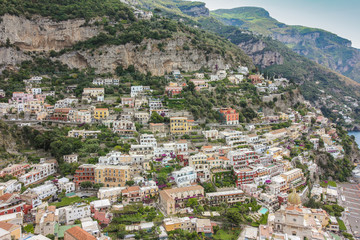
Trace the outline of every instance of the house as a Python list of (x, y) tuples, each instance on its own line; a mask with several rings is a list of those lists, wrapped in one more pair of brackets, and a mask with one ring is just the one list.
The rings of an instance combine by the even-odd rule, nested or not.
[(24, 183), (25, 186), (32, 184), (34, 184), (45, 179), (49, 176), (55, 173), (56, 171), (55, 163), (44, 163), (42, 164), (37, 164), (33, 165), (33, 169), (29, 172), (19, 177), (19, 181), (23, 183)]
[(21, 183), (14, 179), (13, 179), (6, 182), (1, 182), (0, 185), (0, 196), (6, 193), (9, 193), (20, 192), (21, 188)]
[(98, 79), (94, 79), (92, 83), (94, 85), (108, 85), (106, 86), (113, 85), (118, 86), (119, 84), (119, 79), (106, 79), (96, 78)]
[(95, 237), (78, 226), (76, 226), (74, 227), (69, 229), (65, 231), (64, 236), (64, 240), (96, 240), (96, 237)]
[(135, 104), (135, 99), (132, 97), (128, 98), (130, 97), (122, 97), (121, 100), (121, 105), (124, 107), (130, 108), (134, 108)]
[(189, 122), (188, 118), (184, 117), (171, 117), (170, 120), (170, 132), (173, 134), (178, 134), (183, 135), (188, 133), (192, 130), (192, 126), (189, 123)]
[(35, 233), (38, 234), (46, 235), (50, 234), (54, 234), (55, 230), (56, 221), (55, 220), (55, 215), (56, 207), (54, 206), (48, 206), (47, 209), (38, 209), (35, 216), (35, 225), (36, 223), (35, 229)]
[(104, 96), (105, 92), (105, 89), (103, 88), (84, 88), (83, 91), (83, 95), (86, 95), (91, 97), (92, 98), (97, 98), (97, 96)]
[(97, 135), (101, 133), (101, 131), (93, 131), (82, 129), (84, 130), (76, 130), (74, 129), (68, 132), (68, 137), (73, 137), (77, 138), (81, 137), (85, 139), (88, 138), (97, 138)]
[(170, 189), (168, 189), (160, 191), (160, 201), (159, 205), (166, 213), (170, 215), (179, 212), (184, 209), (185, 206), (188, 199), (192, 198), (196, 198), (197, 200), (201, 202), (204, 198), (204, 189), (202, 186), (198, 185), (193, 185), (195, 186), (182, 187)]
[(150, 130), (151, 132), (156, 133), (164, 133), (168, 132), (166, 130), (166, 125), (163, 123), (151, 123), (149, 124)]
[(108, 108), (95, 108), (94, 110), (94, 114), (93, 116), (96, 120), (105, 119), (109, 116), (109, 112)]
[(165, 88), (165, 92), (169, 97), (173, 97), (180, 94), (182, 91), (183, 90), (183, 86), (180, 85), (176, 83), (170, 83), (168, 87), (167, 85)]
[(127, 204), (131, 203), (140, 202), (142, 201), (142, 198), (140, 188), (139, 186), (132, 186), (130, 187), (125, 188), (127, 189), (122, 190), (122, 195), (123, 199), (122, 200), (123, 204)]
[(16, 239), (16, 240), (21, 238), (22, 237), (22, 233), (21, 226), (5, 222), (1, 221), (3, 222), (0, 222), (0, 229), (6, 230), (6, 231), (10, 232), (11, 238), (12, 239)]
[(211, 237), (213, 233), (213, 229), (212, 224), (210, 219), (197, 219), (196, 224), (196, 232), (199, 233), (205, 233), (203, 234), (207, 237)]
[(78, 162), (78, 154), (73, 154), (69, 155), (65, 155), (63, 156), (64, 162), (70, 163), (74, 163)]
[(195, 90), (198, 91), (199, 91), (203, 89), (207, 89), (209, 87), (207, 81), (206, 81), (202, 79), (191, 79), (190, 82), (192, 82), (195, 86)]
[(223, 123), (227, 125), (238, 125), (239, 123), (239, 113), (237, 113), (235, 109), (229, 108), (224, 108), (226, 109), (221, 109), (219, 110), (221, 118)]
[(148, 123), (148, 122), (150, 118), (150, 114), (147, 112), (135, 112), (134, 116), (136, 121), (140, 122), (140, 123), (144, 124)]
[(153, 146), (154, 148), (157, 147), (157, 141), (153, 134), (142, 134), (140, 137), (140, 145), (144, 145)]
[(69, 114), (71, 109), (69, 108), (56, 108), (53, 113), (50, 117), (50, 120), (59, 121), (68, 121), (69, 119)]
[(4, 229), (0, 228), (0, 240), (12, 240), (11, 233), (8, 231)]

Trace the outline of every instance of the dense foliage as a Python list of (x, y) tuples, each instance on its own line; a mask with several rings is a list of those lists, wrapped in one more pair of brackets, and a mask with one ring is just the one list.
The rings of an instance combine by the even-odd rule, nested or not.
[(0, 15), (9, 14), (21, 16), (22, 15), (29, 18), (36, 14), (46, 17), (50, 17), (57, 21), (62, 21), (70, 19), (79, 18), (89, 20), (95, 17), (107, 16), (116, 21), (123, 20), (135, 20), (132, 10), (118, 0), (104, 0), (100, 1), (92, 0), (83, 0), (79, 1), (67, 0), (63, 0), (59, 1), (55, 0), (37, 0), (33, 1), (23, 0), (5, 0), (0, 2)]

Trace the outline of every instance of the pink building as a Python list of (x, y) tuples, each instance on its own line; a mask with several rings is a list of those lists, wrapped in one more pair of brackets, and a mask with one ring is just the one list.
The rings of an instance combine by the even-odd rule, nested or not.
[(26, 102), (34, 100), (34, 96), (32, 94), (28, 94), (23, 92), (13, 92), (13, 96), (12, 99), (9, 100), (9, 103), (15, 102), (20, 103), (26, 103)]

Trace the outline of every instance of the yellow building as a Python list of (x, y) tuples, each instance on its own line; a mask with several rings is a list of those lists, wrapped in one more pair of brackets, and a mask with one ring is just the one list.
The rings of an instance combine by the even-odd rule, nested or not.
[(190, 122), (192, 120), (189, 120), (185, 117), (173, 117), (171, 118), (170, 119), (170, 132), (173, 134), (185, 134), (189, 133), (192, 129), (192, 125), (191, 127)]
[(166, 218), (168, 219), (164, 219), (164, 225), (165, 229), (167, 232), (172, 231), (179, 229), (182, 229), (182, 223), (181, 219), (177, 218)]
[(99, 120), (100, 119), (104, 119), (108, 117), (109, 116), (109, 112), (108, 108), (96, 108), (94, 111), (94, 118)]
[(126, 182), (127, 181), (131, 180), (130, 166), (122, 166), (104, 165), (100, 165), (102, 166), (97, 166), (95, 170), (95, 183), (100, 183), (104, 184), (104, 187), (124, 187)]
[(9, 223), (2, 221), (0, 223), (0, 228), (5, 230), (9, 232), (10, 232), (11, 238), (16, 240), (21, 238), (22, 236), (21, 226)]

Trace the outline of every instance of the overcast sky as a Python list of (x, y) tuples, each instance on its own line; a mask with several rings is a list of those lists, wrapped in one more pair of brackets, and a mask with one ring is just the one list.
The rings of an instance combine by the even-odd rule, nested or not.
[(262, 7), (269, 11), (271, 16), (281, 22), (291, 25), (300, 25), (320, 28), (334, 33), (352, 41), (353, 46), (360, 49), (360, 0), (197, 0), (205, 2), (207, 6), (210, 10), (232, 8), (244, 6), (253, 6)]

